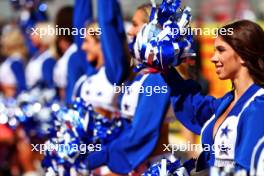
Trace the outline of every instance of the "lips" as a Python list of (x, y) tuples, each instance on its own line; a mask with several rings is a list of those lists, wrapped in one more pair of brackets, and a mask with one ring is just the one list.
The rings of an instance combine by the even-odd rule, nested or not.
[(219, 74), (220, 74), (221, 70), (223, 66), (217, 66), (216, 64), (215, 68), (216, 66), (216, 73)]

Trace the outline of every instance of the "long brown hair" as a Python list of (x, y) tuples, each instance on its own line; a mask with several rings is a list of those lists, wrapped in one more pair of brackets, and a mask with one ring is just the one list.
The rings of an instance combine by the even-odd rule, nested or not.
[(264, 87), (264, 32), (262, 28), (257, 24), (248, 20), (241, 20), (221, 27), (227, 31), (233, 30), (232, 35), (228, 35), (226, 34), (224, 35), (220, 33), (219, 34), (223, 40), (229, 44), (235, 51), (244, 61), (245, 65), (248, 69), (251, 76), (255, 83), (263, 87)]

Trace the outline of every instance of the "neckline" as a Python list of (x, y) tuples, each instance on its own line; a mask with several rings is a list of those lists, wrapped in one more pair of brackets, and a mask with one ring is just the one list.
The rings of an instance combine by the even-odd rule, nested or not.
[(237, 107), (243, 103), (247, 103), (245, 102), (256, 93), (260, 88), (259, 86), (254, 83), (242, 94), (242, 95), (234, 105), (230, 111), (226, 116), (225, 120), (221, 123), (217, 129), (215, 134), (213, 134), (213, 132), (214, 126), (217, 121), (225, 111), (234, 99), (234, 91), (233, 89), (230, 93), (229, 91), (230, 96), (228, 96), (228, 98), (222, 101), (227, 101), (222, 103), (224, 103), (223, 108), (220, 108), (222, 109), (216, 112), (218, 112), (216, 117), (214, 121), (214, 124), (212, 130), (212, 135), (213, 141), (214, 141), (217, 134), (220, 128), (227, 118), (231, 116), (231, 114), (235, 111)]

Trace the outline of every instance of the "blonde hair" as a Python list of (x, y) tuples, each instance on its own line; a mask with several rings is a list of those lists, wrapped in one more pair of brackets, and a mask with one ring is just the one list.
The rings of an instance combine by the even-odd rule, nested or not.
[[(40, 37), (39, 35), (40, 43), (43, 45), (48, 46), (48, 48), (53, 56), (56, 58), (58, 58), (58, 55), (56, 51), (55, 40), (56, 42), (56, 29), (53, 23), (47, 22), (40, 22), (36, 24), (35, 29), (38, 29), (39, 33)], [(45, 33), (41, 35), (41, 32), (39, 31), (45, 31)]]
[(143, 4), (138, 7), (137, 10), (141, 10), (145, 15), (144, 16), (144, 23), (148, 23), (149, 22), (149, 18), (151, 14), (152, 6), (150, 3), (145, 3), (147, 4)]
[(38, 22), (34, 28), (39, 30), (40, 31), (45, 31), (44, 35), (42, 36), (40, 36), (40, 40), (41, 44), (48, 45), (48, 46), (54, 44), (55, 42), (56, 37), (55, 32), (55, 28), (54, 24), (47, 22), (39, 22), (39, 24)]
[(6, 30), (3, 30), (3, 33), (1, 37), (2, 53), (6, 56), (8, 57), (15, 54), (19, 54), (22, 58), (26, 58), (27, 54), (27, 49), (25, 45), (25, 41), (21, 31), (16, 27), (6, 26)]
[[(86, 31), (87, 29), (86, 34), (87, 35), (89, 35), (96, 39), (96, 41), (100, 42), (100, 35), (98, 35), (95, 33), (99, 30), (100, 30), (98, 22), (93, 22), (91, 23), (90, 23), (86, 25)], [(90, 34), (90, 30), (91, 31), (94, 31), (93, 35), (92, 32)]]

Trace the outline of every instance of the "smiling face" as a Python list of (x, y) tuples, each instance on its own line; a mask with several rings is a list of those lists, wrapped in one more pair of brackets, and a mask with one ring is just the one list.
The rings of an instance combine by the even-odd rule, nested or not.
[(223, 80), (230, 79), (232, 80), (236, 78), (240, 72), (243, 66), (244, 62), (239, 55), (235, 52), (233, 48), (220, 37), (217, 37), (215, 41), (215, 51), (214, 55), (211, 59), (211, 61), (215, 64), (216, 70), (217, 76), (218, 74), (219, 79)]
[(95, 62), (96, 62), (99, 56), (101, 50), (100, 43), (94, 36), (88, 35), (87, 35), (84, 40), (82, 46), (82, 51), (83, 49), (86, 53), (87, 57), (87, 59), (90, 63)]

